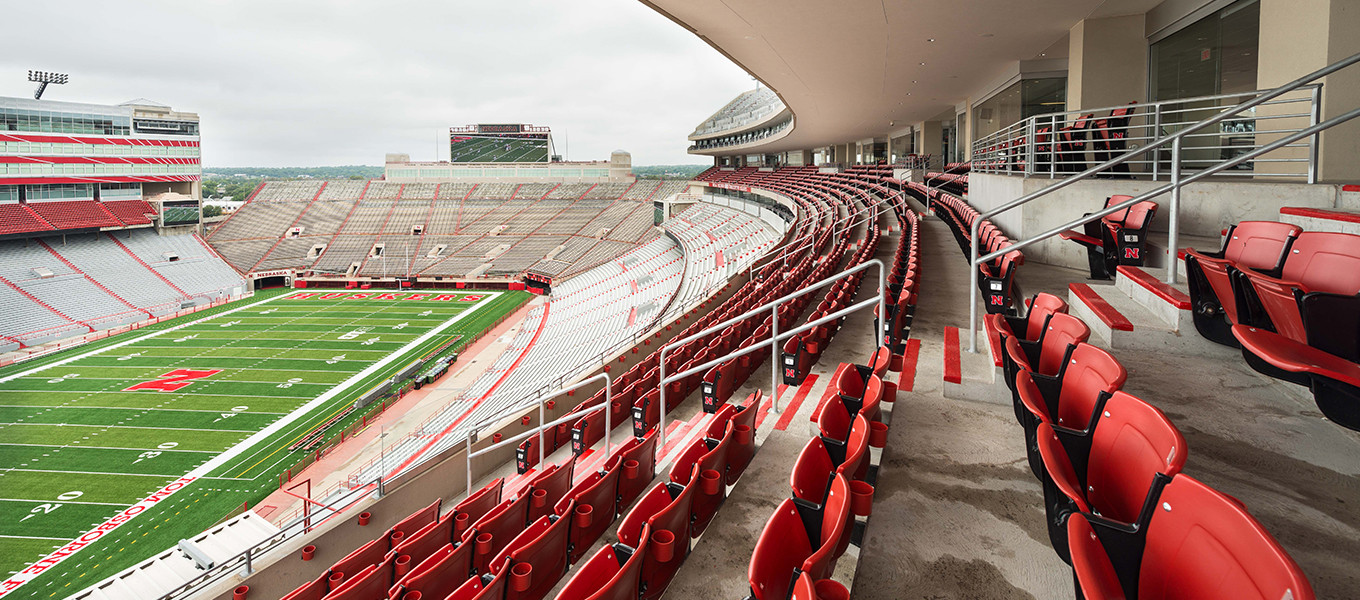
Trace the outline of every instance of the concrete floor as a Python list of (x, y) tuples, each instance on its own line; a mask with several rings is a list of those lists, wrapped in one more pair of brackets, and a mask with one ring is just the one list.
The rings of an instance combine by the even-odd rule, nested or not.
[[(1072, 598), (1071, 570), (1051, 552), (1044, 523), (1041, 489), (1025, 463), (1021, 432), (1009, 406), (944, 399), (940, 393), (943, 327), (967, 325), (968, 266), (947, 228), (938, 220), (927, 218), (922, 227), (923, 277), (912, 337), (922, 342), (915, 391), (900, 395), (875, 499), (875, 520), (869, 531), (852, 594), (858, 600), (897, 599)], [(1320, 598), (1360, 598), (1360, 435), (1322, 420), (1306, 389), (1257, 374), (1242, 361), (1239, 351), (1203, 341), (1203, 347), (1191, 355), (1122, 350), (1114, 353), (1130, 372), (1125, 390), (1163, 409), (1188, 439), (1187, 474), (1241, 500), (1303, 568)], [(1066, 296), (1066, 283), (1085, 280), (1084, 272), (1030, 263), (1019, 270), (1025, 295), (1046, 291)]]

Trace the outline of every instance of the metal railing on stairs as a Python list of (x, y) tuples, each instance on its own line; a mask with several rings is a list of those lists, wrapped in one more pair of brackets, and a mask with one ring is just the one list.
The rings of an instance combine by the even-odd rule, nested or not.
[[(1320, 78), (1360, 62), (1360, 54), (1356, 54), (1260, 95), (1254, 99), (1235, 106), (1140, 148), (1129, 151), (1047, 187), (981, 213), (971, 226), (970, 243), (970, 272), (969, 352), (977, 353), (978, 278), (980, 265), (1047, 239), (1067, 230), (1101, 218), (1163, 194), (1170, 193), (1169, 221), (1167, 252), (1167, 284), (1177, 283), (1176, 261), (1178, 249), (1180, 194), (1182, 187), (1307, 138), (1316, 136), (1322, 131), (1360, 116), (1360, 107), (1289, 134), (1253, 150), (1222, 161), (1184, 177), (1179, 159), (1184, 138), (1305, 86)], [(1172, 156), (1170, 182), (1117, 204), (984, 255), (980, 256), (977, 244), (981, 225), (986, 220), (1106, 171), (1169, 144)]]

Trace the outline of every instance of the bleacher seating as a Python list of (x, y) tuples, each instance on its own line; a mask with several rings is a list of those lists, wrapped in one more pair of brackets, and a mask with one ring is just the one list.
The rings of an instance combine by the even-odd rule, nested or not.
[(143, 200), (118, 200), (114, 201), (103, 201), (101, 205), (126, 225), (147, 225), (153, 223), (147, 215), (155, 215), (156, 211), (151, 205)]
[[(962, 198), (913, 182), (906, 185), (903, 189), (933, 210), (951, 229), (961, 250), (966, 258), (970, 255), (972, 228), (981, 215)], [(1015, 275), (1018, 267), (1023, 264), (1024, 255), (1018, 251), (1008, 253), (979, 265), (978, 292), (984, 297), (987, 313), (1003, 313), (1011, 310), (1017, 295)], [(1013, 244), (991, 221), (983, 220), (978, 229), (979, 257), (1004, 249)]]
[[(0, 329), (0, 348), (36, 345), (173, 312), (186, 305), (203, 304), (233, 292), (245, 292), (245, 283), (239, 275), (203, 245), (196, 235), (160, 236), (146, 229), (65, 236), (60, 238), (0, 242), (0, 300), (8, 317)], [(167, 252), (176, 256), (173, 262), (166, 258)]]
[[(1021, 420), (1033, 471), (1043, 486), (1050, 540), (1056, 553), (1074, 567), (1078, 598), (1194, 598), (1208, 600), (1246, 598), (1313, 598), (1312, 591), (1301, 570), (1241, 504), (1181, 473), (1189, 449), (1183, 436), (1162, 411), (1121, 390), (1127, 373), (1110, 353), (1081, 342), (1089, 328), (1077, 318), (1058, 311), (1060, 304), (1035, 299), (1030, 311), (1039, 311), (1046, 324), (1040, 340), (1027, 340), (1029, 351), (1021, 351), (1017, 335), (1001, 335), (1017, 370), (1013, 387), (1025, 408)], [(1065, 332), (1058, 342), (1048, 338)]]
[(1225, 241), (1222, 250), (1201, 252), (1189, 247), (1185, 251), (1185, 265), (1194, 321), (1197, 329), (1205, 339), (1236, 347), (1237, 343), (1229, 328), (1238, 323), (1237, 306), (1230, 270), (1243, 268), (1264, 273), (1279, 272), (1290, 247), (1302, 231), (1300, 227), (1288, 223), (1260, 221), (1246, 221), (1229, 227), (1224, 233)]
[(45, 231), (55, 229), (45, 221), (25, 204), (14, 202), (0, 203), (0, 235)]
[(70, 201), (36, 201), (27, 203), (27, 206), (55, 229), (71, 229), (109, 227), (119, 227), (124, 225), (100, 204), (91, 200), (72, 200)]

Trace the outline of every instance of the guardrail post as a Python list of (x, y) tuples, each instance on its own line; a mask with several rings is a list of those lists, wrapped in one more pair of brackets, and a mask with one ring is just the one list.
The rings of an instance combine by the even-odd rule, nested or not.
[(1179, 216), (1181, 186), (1180, 182), (1181, 178), (1180, 158), (1182, 143), (1182, 138), (1176, 138), (1172, 144), (1171, 189), (1167, 252), (1167, 268), (1166, 283), (1173, 285), (1177, 283), (1177, 263)]
[(981, 221), (980, 217), (971, 227), (970, 240), (970, 286), (969, 295), (970, 299), (969, 322), (969, 353), (977, 353), (977, 342), (976, 327), (977, 315), (979, 267), (979, 251), (977, 247), (978, 237), (978, 231)]
[[(1150, 144), (1155, 144), (1160, 138), (1162, 119), (1162, 103), (1157, 103), (1154, 108), (1154, 116), (1152, 136)], [(1155, 183), (1159, 178), (1160, 172), (1160, 149), (1153, 151), (1152, 158), (1152, 179)]]
[(467, 467), (466, 471), (467, 487), (466, 497), (470, 497), (472, 493), (472, 487), (473, 483), (471, 467), (471, 457), (473, 450), (473, 436), (471, 431), (466, 438), (466, 445)]
[[(1320, 133), (1316, 133), (1310, 137), (1309, 148), (1307, 182), (1314, 185), (1317, 181), (1317, 177), (1320, 137)], [(1320, 84), (1312, 89), (1309, 127), (1316, 126), (1320, 121), (1322, 96)]]
[(777, 415), (781, 412), (779, 404), (778, 389), (778, 377), (780, 368), (778, 334), (778, 310), (779, 304), (777, 301), (771, 308), (772, 313), (771, 336), (771, 355), (773, 361), (771, 379), (771, 395), (772, 407), (771, 411)]

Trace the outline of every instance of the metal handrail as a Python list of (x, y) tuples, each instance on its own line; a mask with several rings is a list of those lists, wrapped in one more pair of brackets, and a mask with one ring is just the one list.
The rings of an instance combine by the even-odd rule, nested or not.
[[(658, 430), (660, 445), (665, 446), (666, 388), (667, 384), (713, 367), (717, 364), (761, 350), (766, 344), (772, 347), (771, 393), (772, 411), (779, 414), (778, 382), (779, 368), (779, 341), (815, 327), (823, 323), (833, 321), (874, 303), (874, 299), (865, 300), (780, 335), (778, 328), (779, 307), (786, 301), (800, 297), (873, 266), (878, 266), (879, 284), (877, 295), (878, 314), (885, 319), (886, 291), (886, 273), (883, 263), (877, 259), (870, 259), (852, 268), (827, 278), (684, 338), (667, 342), (659, 349), (659, 378), (660, 398)], [(771, 312), (771, 334), (769, 338), (703, 364), (670, 376), (666, 375), (666, 351), (755, 316), (762, 314), (767, 311)], [(881, 328), (875, 327), (877, 344), (882, 345), (884, 333)]]
[[(1147, 199), (1172, 191), (1168, 239), (1168, 283), (1176, 283), (1175, 265), (1178, 240), (1179, 191), (1181, 187), (1280, 148), (1360, 115), (1360, 108), (1281, 138), (1271, 143), (1182, 179), (1178, 161), (1182, 139), (1194, 132), (1222, 121), (1236, 114), (1266, 102), (1360, 61), (1360, 54), (1356, 54), (1272, 90), (1251, 101), (1187, 127), (1179, 132), (1138, 149), (1132, 150), (1074, 176), (980, 214), (972, 223), (970, 239), (970, 313), (969, 320), (970, 352), (977, 353), (977, 296), (978, 268), (981, 263), (992, 260), (1006, 253), (1018, 250), (1058, 234), (1072, 227), (1096, 220)], [(1172, 182), (1127, 201), (1091, 214), (984, 256), (979, 256), (977, 247), (979, 230), (983, 221), (1075, 183), (1168, 143), (1172, 144)]]
[[(472, 458), (508, 445), (514, 444), (535, 434), (539, 436), (538, 450), (539, 454), (539, 465), (543, 464), (545, 457), (545, 450), (542, 435), (543, 430), (565, 423), (576, 421), (597, 410), (608, 409), (612, 404), (612, 378), (606, 373), (600, 373), (539, 399), (539, 422), (538, 427), (493, 444), (481, 450), (474, 451), (472, 446), (475, 441), (475, 428), (466, 438), (466, 454), (467, 496), (471, 497), (473, 484), (472, 469)], [(605, 379), (605, 401), (601, 404), (579, 412), (571, 413), (549, 423), (545, 423), (545, 400), (576, 390), (600, 379)], [(605, 410), (604, 449), (606, 458), (610, 452), (610, 435), (612, 428), (610, 411)]]
[[(1060, 121), (1067, 122), (1071, 117), (1124, 109), (1142, 110), (1147, 112), (1134, 112), (1122, 118), (1154, 118), (1154, 121), (1140, 125), (1127, 125), (1123, 129), (1155, 128), (1169, 124), (1156, 117), (1216, 109), (1230, 110), (1235, 106), (1207, 106), (1194, 108), (1166, 109), (1161, 107), (1247, 98), (1260, 95), (1260, 91), (1244, 92), (1162, 100), (1144, 103), (1051, 112), (1025, 118), (973, 142), (972, 147), (974, 155), (988, 153), (987, 148), (999, 146), (1009, 140), (1015, 139), (1016, 135), (1027, 136), (1032, 129), (1047, 122), (1052, 126)], [(1237, 121), (1271, 119), (1291, 117), (1305, 117), (1309, 114), (1289, 114), (1285, 115), (1267, 115), (1229, 120)], [(1267, 102), (1261, 105), (1296, 103), (1306, 100), (1302, 98)], [(1321, 88), (1321, 84), (1308, 84), (1297, 89)], [(1129, 137), (1125, 140), (1157, 139)], [(1253, 134), (1266, 133), (1254, 130)], [(1050, 133), (1057, 133), (1055, 127)]]

